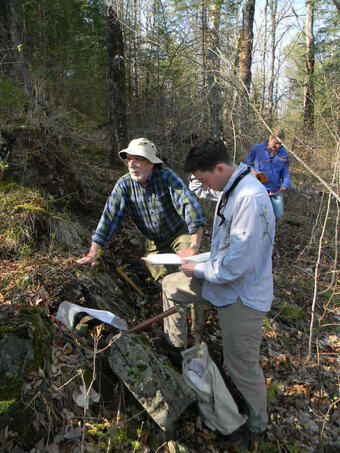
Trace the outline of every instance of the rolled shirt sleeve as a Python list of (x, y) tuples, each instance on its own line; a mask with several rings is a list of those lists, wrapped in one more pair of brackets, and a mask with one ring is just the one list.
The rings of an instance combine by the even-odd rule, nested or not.
[(288, 154), (286, 151), (286, 156), (285, 161), (282, 168), (281, 175), (282, 183), (281, 187), (288, 189), (290, 188), (290, 182), (289, 167), (290, 163)]
[(123, 217), (125, 213), (126, 207), (126, 200), (121, 187), (119, 181), (118, 181), (110, 195), (106, 203), (101, 217), (97, 227), (92, 236), (92, 241), (95, 242), (104, 247), (111, 238), (115, 231), (119, 228), (120, 222)]

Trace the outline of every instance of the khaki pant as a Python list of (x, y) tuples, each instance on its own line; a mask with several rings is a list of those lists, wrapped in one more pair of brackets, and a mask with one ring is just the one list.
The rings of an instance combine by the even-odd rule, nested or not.
[[(262, 324), (264, 313), (245, 306), (239, 298), (235, 303), (217, 308), (219, 317), (220, 327), (222, 331), (224, 359), (225, 365), (234, 383), (246, 401), (249, 411), (249, 415), (247, 425), (250, 430), (259, 433), (265, 430), (268, 422), (266, 402), (267, 401), (265, 383), (259, 357), (262, 338)], [(186, 337), (187, 333), (185, 319), (186, 306), (191, 303), (202, 305), (207, 302), (201, 295), (202, 289), (202, 281), (195, 278), (188, 278), (181, 272), (166, 276), (163, 280), (163, 306), (164, 310), (177, 305), (178, 313), (164, 319), (164, 330), (170, 342), (177, 347), (186, 347)]]
[[(156, 244), (154, 241), (146, 240), (145, 247), (145, 255), (149, 254), (172, 253), (176, 253), (181, 250), (190, 248), (191, 238), (189, 234), (182, 234), (179, 231), (179, 235), (170, 241), (160, 244)], [(198, 306), (194, 304), (190, 304), (191, 324), (191, 332), (199, 338), (202, 337), (204, 325), (204, 307)], [(145, 262), (146, 265), (153, 279), (161, 283), (163, 277), (179, 270), (175, 265), (155, 265)]]

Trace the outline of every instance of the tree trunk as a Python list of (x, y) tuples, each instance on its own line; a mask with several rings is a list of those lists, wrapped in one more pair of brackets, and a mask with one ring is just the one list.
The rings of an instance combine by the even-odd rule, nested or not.
[(315, 54), (314, 43), (313, 26), (314, 14), (312, 0), (306, 0), (306, 21), (305, 28), (306, 50), (306, 71), (305, 76), (304, 99), (304, 128), (306, 132), (312, 133), (314, 129), (314, 86), (313, 82)]
[(10, 22), (10, 30), (12, 43), (15, 54), (16, 64), (15, 66), (17, 75), (17, 79), (23, 83), (24, 91), (25, 95), (30, 96), (32, 93), (32, 89), (24, 57), (24, 47), (22, 42), (20, 38), (18, 27), (18, 22), (16, 10), (16, 0), (9, 0)]
[(117, 15), (117, 5), (111, 0), (105, 0), (106, 6), (107, 30), (107, 35), (106, 40), (109, 63), (110, 103), (110, 135), (111, 141), (110, 164), (112, 168), (118, 162), (120, 162), (117, 154), (119, 150), (124, 149), (127, 145), (126, 105), (125, 69), (124, 47), (122, 30)]
[(241, 42), (240, 65), (240, 77), (243, 85), (249, 92), (251, 81), (251, 67), (252, 59), (253, 37), (253, 27), (255, 7), (255, 0), (245, 0), (243, 8), (242, 28), (241, 33)]
[(223, 135), (223, 124), (221, 100), (221, 90), (219, 84), (220, 67), (219, 44), (219, 35), (221, 6), (221, 2), (217, 0), (213, 2), (210, 8), (210, 20), (211, 26), (209, 30), (209, 37), (207, 53), (207, 63), (208, 101), (210, 113), (210, 133), (212, 137), (217, 138)]
[(265, 104), (265, 93), (266, 87), (265, 66), (266, 59), (267, 37), (267, 16), (268, 4), (268, 0), (265, 1), (264, 14), (263, 39), (263, 43), (261, 53), (261, 92), (260, 111), (261, 115), (263, 115)]
[(240, 72), (239, 76), (241, 85), (238, 95), (238, 103), (240, 127), (240, 131), (242, 138), (242, 144), (240, 144), (241, 153), (250, 147), (247, 139), (249, 131), (251, 127), (251, 118), (249, 114), (249, 93), (251, 82), (251, 67), (252, 59), (253, 37), (253, 27), (255, 7), (255, 0), (245, 0), (242, 11), (242, 25), (240, 43)]
[(204, 91), (206, 87), (206, 70), (207, 72), (206, 65), (206, 45), (207, 23), (207, 11), (206, 0), (202, 0), (201, 17), (201, 28), (202, 50), (202, 87)]
[(139, 60), (139, 56), (138, 52), (139, 46), (139, 30), (140, 18), (139, 20), (140, 9), (137, 0), (134, 0), (134, 38), (133, 42), (134, 58), (134, 96), (137, 104), (139, 97), (139, 85), (138, 78)]
[(275, 67), (275, 58), (276, 38), (276, 34), (277, 22), (276, 18), (277, 10), (277, 0), (270, 0), (271, 27), (271, 49), (270, 72), (270, 77), (268, 85), (268, 119), (270, 126), (273, 120), (274, 92)]
[(50, 113), (47, 103), (41, 98), (36, 90), (32, 86), (24, 56), (24, 45), (20, 38), (17, 15), (17, 0), (9, 0), (10, 33), (16, 62), (16, 71), (18, 80), (23, 84), (24, 90), (25, 95), (30, 96), (42, 107), (46, 114)]
[(208, 49), (207, 49), (209, 45), (208, 40), (208, 18), (207, 14), (208, 6), (208, 0), (201, 0), (201, 9), (200, 13), (201, 17), (201, 35), (200, 39), (201, 43), (202, 61), (202, 84), (200, 88), (201, 96), (201, 125), (206, 132), (209, 130), (209, 113), (208, 92), (209, 89), (208, 84)]

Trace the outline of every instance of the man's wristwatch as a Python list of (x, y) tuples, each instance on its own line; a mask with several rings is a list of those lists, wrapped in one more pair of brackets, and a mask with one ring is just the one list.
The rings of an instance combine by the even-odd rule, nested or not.
[(195, 249), (198, 250), (199, 249), (199, 245), (191, 243), (190, 244), (189, 248), (191, 249)]

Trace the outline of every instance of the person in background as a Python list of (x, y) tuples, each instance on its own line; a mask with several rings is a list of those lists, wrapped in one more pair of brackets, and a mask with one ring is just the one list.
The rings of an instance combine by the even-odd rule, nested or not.
[[(81, 265), (88, 264), (95, 265), (99, 249), (105, 246), (119, 228), (121, 219), (125, 216), (129, 215), (141, 233), (146, 239), (145, 254), (173, 252), (184, 258), (196, 254), (199, 250), (205, 219), (200, 205), (188, 188), (177, 175), (174, 171), (163, 166), (163, 161), (157, 157), (157, 149), (151, 141), (145, 138), (139, 138), (131, 141), (126, 149), (122, 150), (118, 153), (120, 158), (127, 163), (128, 172), (117, 181), (107, 201), (99, 223), (92, 236), (92, 243), (88, 254), (76, 262)], [(199, 339), (202, 333), (203, 325), (203, 310), (195, 310), (192, 314), (192, 331)], [(160, 281), (172, 268), (163, 266), (146, 264), (155, 281)]]
[(289, 157), (287, 152), (282, 143), (285, 137), (284, 131), (281, 127), (277, 126), (272, 129), (273, 134), (269, 135), (268, 140), (262, 143), (253, 146), (245, 161), (251, 171), (264, 185), (270, 197), (274, 211), (276, 222), (280, 220), (283, 214), (283, 192), (288, 190), (290, 187), (289, 164)]
[(272, 254), (275, 231), (275, 220), (272, 206), (264, 186), (250, 174), (249, 168), (243, 163), (235, 165), (223, 142), (208, 139), (192, 147), (185, 161), (184, 170), (193, 174), (188, 187), (201, 198), (206, 198), (217, 202), (214, 219), (209, 261), (198, 263), (183, 261), (180, 272), (168, 275), (163, 280), (163, 308), (168, 309), (176, 305), (178, 312), (164, 320), (164, 330), (169, 343), (180, 351), (185, 348), (187, 331), (185, 315), (187, 305), (191, 303), (202, 304), (209, 302), (217, 308), (220, 327), (222, 331), (224, 363), (235, 385), (242, 395), (248, 407), (248, 419), (246, 424), (230, 435), (228, 442), (233, 446), (246, 449), (256, 442), (266, 429), (268, 420), (266, 405), (267, 398), (264, 378), (260, 363), (260, 347), (262, 339), (262, 324), (264, 316), (270, 309), (273, 297)]

